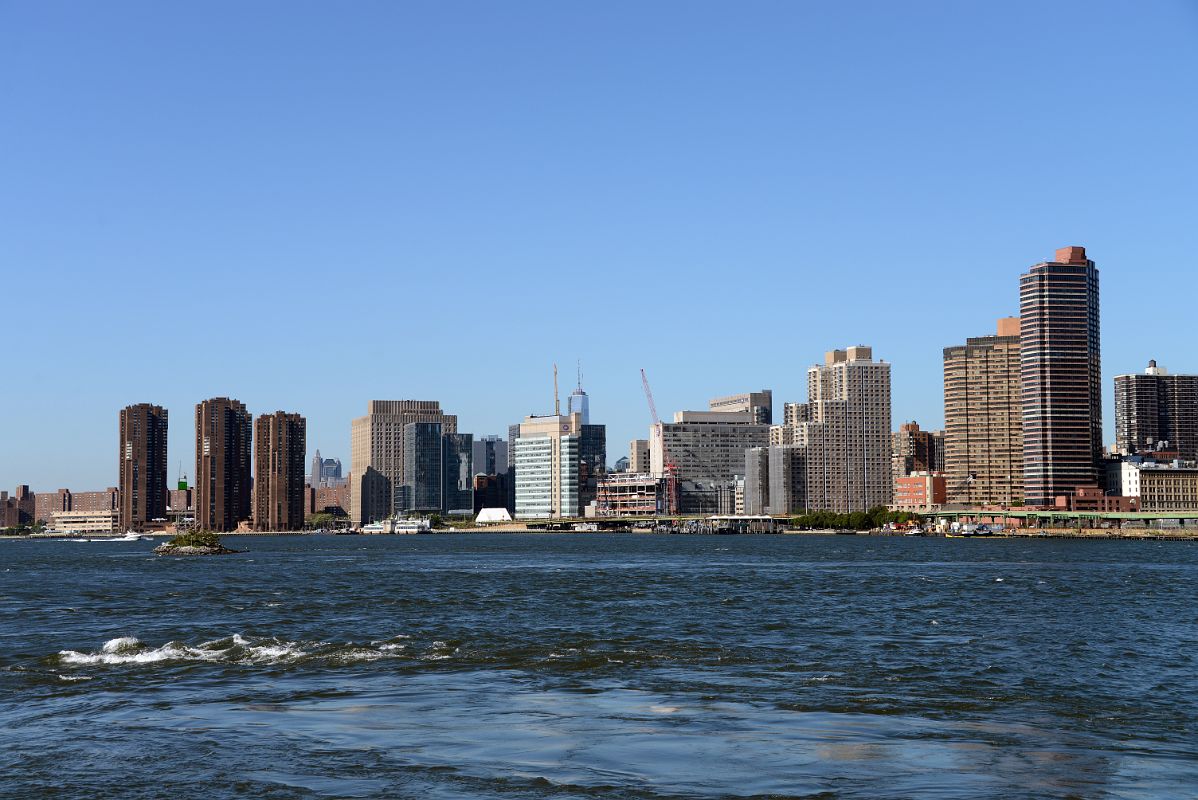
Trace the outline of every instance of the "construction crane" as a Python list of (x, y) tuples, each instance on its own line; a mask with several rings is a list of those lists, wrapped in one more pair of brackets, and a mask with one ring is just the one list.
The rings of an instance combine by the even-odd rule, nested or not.
[(661, 444), (666, 486), (666, 513), (671, 516), (677, 513), (677, 467), (669, 455), (664, 435), (664, 431), (658, 415), (650, 386), (644, 369), (642, 367), (641, 374), (644, 392), (646, 397), (655, 433)]
[(553, 364), (554, 386), (554, 416), (560, 416), (560, 407), (558, 383), (558, 369), (556, 363)]

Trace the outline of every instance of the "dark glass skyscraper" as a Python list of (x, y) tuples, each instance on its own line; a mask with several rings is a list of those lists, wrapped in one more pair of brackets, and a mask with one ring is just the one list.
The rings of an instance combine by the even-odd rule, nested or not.
[(1093, 261), (1087, 259), (1084, 247), (1065, 247), (1056, 251), (1055, 260), (1034, 265), (1020, 280), (1020, 368), (1025, 499), (1028, 506), (1052, 506), (1055, 497), (1072, 495), (1079, 486), (1096, 485), (1102, 450), (1102, 427), (1099, 298), (1099, 275)]

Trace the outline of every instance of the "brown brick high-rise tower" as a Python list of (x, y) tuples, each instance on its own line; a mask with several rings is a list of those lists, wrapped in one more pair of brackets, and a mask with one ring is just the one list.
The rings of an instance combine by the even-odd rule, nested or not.
[(290, 531), (302, 529), (304, 520), (304, 477), (306, 446), (306, 421), (300, 414), (278, 411), (272, 414), (260, 415), (255, 423), (254, 527), (261, 531)]
[(122, 409), (119, 414), (119, 487), (120, 525), (123, 530), (143, 530), (150, 521), (165, 518), (167, 493), (167, 444), (168, 412), (163, 407), (141, 402)]
[(228, 398), (212, 398), (196, 405), (196, 465), (194, 495), (196, 527), (202, 530), (225, 531), (235, 530), (240, 522), (251, 518), (252, 416), (241, 402)]

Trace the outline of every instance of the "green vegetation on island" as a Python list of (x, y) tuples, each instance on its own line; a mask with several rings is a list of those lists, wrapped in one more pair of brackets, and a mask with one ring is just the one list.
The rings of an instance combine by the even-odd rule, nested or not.
[(163, 555), (214, 555), (235, 553), (239, 551), (226, 548), (221, 544), (219, 536), (215, 532), (204, 530), (198, 530), (181, 533), (177, 535), (168, 542), (155, 548), (154, 552)]
[(886, 524), (905, 525), (922, 522), (919, 514), (903, 511), (890, 511), (881, 505), (866, 512), (838, 513), (826, 511), (813, 512), (796, 517), (791, 521), (794, 528), (816, 530), (834, 529), (869, 530), (882, 527)]

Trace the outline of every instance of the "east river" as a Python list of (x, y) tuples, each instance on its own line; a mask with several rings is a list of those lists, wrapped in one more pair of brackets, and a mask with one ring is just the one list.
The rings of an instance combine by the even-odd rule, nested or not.
[(328, 797), (495, 798), (678, 798), (744, 796), (852, 798), (1178, 798), (1198, 795), (1198, 542), (960, 540), (834, 536), (493, 535), (377, 537), (235, 537), (227, 541), (247, 554), (191, 559), (155, 557), (148, 542), (0, 541), (0, 796), (27, 798), (305, 798)]

